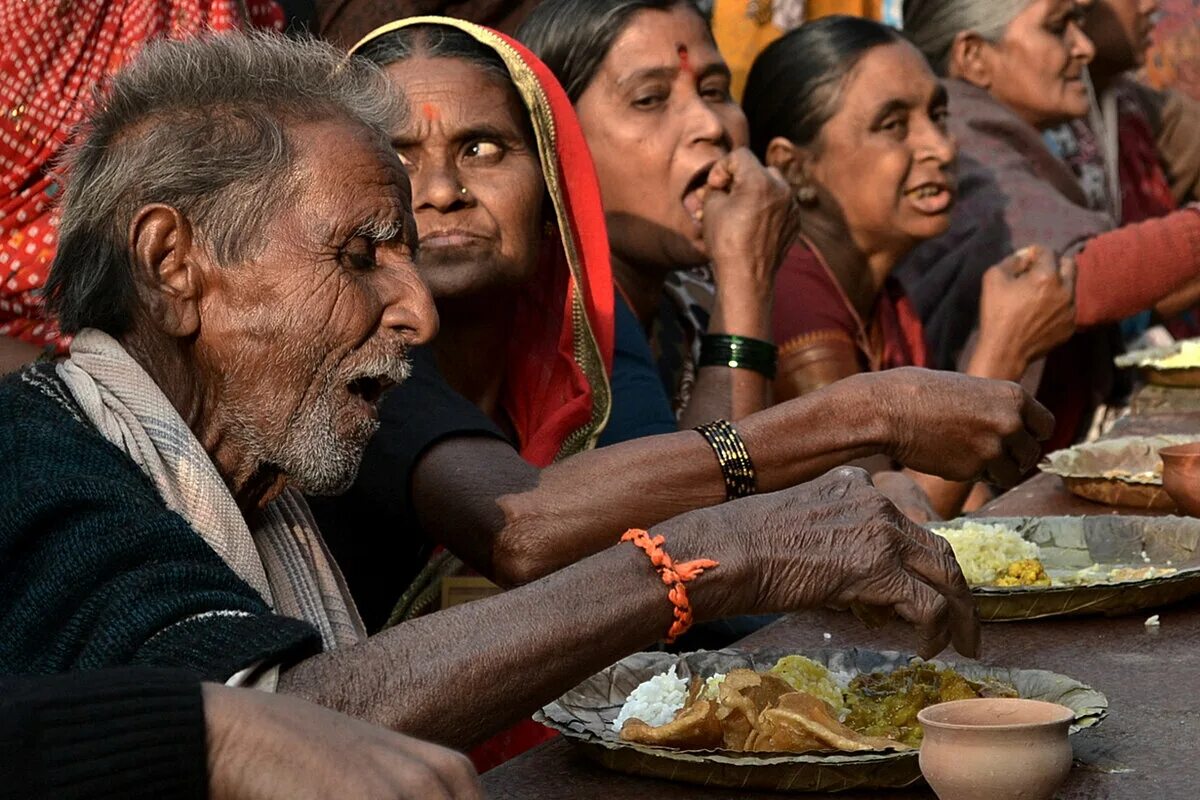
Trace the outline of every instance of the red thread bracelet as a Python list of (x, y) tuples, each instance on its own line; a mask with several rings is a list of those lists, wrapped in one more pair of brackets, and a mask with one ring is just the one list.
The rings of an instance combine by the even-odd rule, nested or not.
[(706, 570), (719, 566), (719, 562), (708, 559), (699, 559), (676, 565), (663, 548), (665, 540), (662, 535), (650, 536), (644, 529), (630, 529), (621, 536), (621, 541), (629, 541), (646, 553), (664, 584), (670, 587), (668, 597), (674, 607), (674, 619), (665, 642), (670, 645), (693, 625), (693, 615), (684, 584), (694, 579)]

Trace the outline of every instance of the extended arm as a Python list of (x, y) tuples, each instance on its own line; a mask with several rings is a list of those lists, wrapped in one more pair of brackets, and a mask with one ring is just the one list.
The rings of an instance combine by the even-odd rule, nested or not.
[[(412, 498), (424, 531), (477, 568), (505, 585), (523, 584), (612, 545), (625, 528), (653, 525), (688, 510), (721, 503), (726, 495), (716, 456), (700, 435), (690, 431), (638, 440), (577, 455), (539, 471), (528, 465), (505, 443), (473, 438), (449, 438), (430, 449), (417, 465)], [(759, 492), (776, 491), (808, 480), (831, 468), (875, 453), (885, 453), (910, 466), (961, 480), (988, 471), (1000, 482), (1010, 483), (1037, 458), (1037, 436), (1049, 434), (1041, 408), (1015, 386), (912, 368), (857, 376), (743, 419), (736, 425), (757, 468)]]
[[(351, 715), (447, 744), (467, 745), (521, 718), (592, 673), (663, 636), (673, 619), (666, 588), (642, 552), (624, 543), (579, 562), (536, 583), (397, 626), (358, 646), (320, 655), (290, 668), (281, 678), (282, 689)], [(910, 525), (873, 489), (862, 471), (841, 470), (809, 485), (694, 512), (656, 527), (676, 563), (701, 557), (721, 562), (687, 585), (696, 619), (854, 603), (892, 608), (918, 626), (922, 652), (927, 655), (944, 647), (952, 636), (959, 651), (974, 652), (978, 638), (972, 601), (948, 550), (927, 533)]]

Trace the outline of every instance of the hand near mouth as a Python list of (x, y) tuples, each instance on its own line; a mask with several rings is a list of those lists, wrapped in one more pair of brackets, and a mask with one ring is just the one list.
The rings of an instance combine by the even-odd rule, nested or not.
[(794, 194), (778, 169), (765, 167), (747, 149), (738, 149), (716, 162), (709, 171), (703, 188), (703, 235), (720, 285), (722, 281), (753, 282), (770, 294), (774, 273), (799, 230), (799, 218), (794, 206)]

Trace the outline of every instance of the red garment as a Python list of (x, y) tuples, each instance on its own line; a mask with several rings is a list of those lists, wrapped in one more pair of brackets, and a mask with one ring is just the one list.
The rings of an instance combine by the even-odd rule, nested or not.
[(861, 370), (871, 372), (905, 366), (928, 366), (928, 359), (921, 320), (899, 282), (889, 276), (878, 295), (869, 322), (862, 319), (827, 264), (811, 242), (804, 240), (791, 247), (777, 272), (772, 321), (772, 334), (782, 353), (803, 343), (806, 337), (836, 334), (845, 336), (859, 351)]
[[(178, 38), (204, 30), (224, 31), (243, 27), (241, 0), (39, 0), (35, 2), (8, 2), (0, 5), (0, 40), (5, 44), (0, 59), (0, 335), (14, 337), (38, 346), (52, 345), (66, 352), (55, 325), (44, 316), (40, 292), (56, 249), (58, 220), (52, 206), (62, 187), (50, 168), (90, 104), (92, 91), (127, 63), (145, 43), (160, 35)], [(273, 0), (252, 0), (247, 4), (252, 25), (283, 30), (283, 13)]]
[[(614, 337), (614, 295), (609, 246), (598, 182), (587, 145), (570, 101), (550, 70), (521, 44), (498, 32), (460, 20), (440, 17), (413, 17), (381, 27), (354, 46), (353, 52), (372, 39), (410, 25), (429, 24), (458, 27), (502, 57), (526, 106), (538, 142), (546, 184), (557, 213), (561, 239), (547, 240), (538, 274), (518, 299), (517, 327), (510, 340), (502, 406), (515, 427), (522, 457), (541, 468), (562, 457), (592, 448), (608, 417)], [(470, 754), (479, 772), (489, 769), (556, 735), (547, 728), (528, 719), (484, 743)]]
[(1200, 274), (1200, 209), (1189, 207), (1168, 215), (1100, 234), (1089, 239), (1077, 258), (1076, 310), (1077, 324), (1083, 327), (1115, 322), (1152, 306), (1160, 299)]

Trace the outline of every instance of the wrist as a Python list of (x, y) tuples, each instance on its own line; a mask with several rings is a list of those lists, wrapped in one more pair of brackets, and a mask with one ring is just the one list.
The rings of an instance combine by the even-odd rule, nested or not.
[(831, 402), (847, 416), (847, 423), (840, 429), (856, 437), (860, 457), (885, 454), (895, 459), (903, 449), (905, 440), (900, 434), (911, 421), (900, 420), (895, 411), (898, 392), (906, 388), (906, 384), (886, 378), (887, 373), (860, 373), (830, 384), (829, 391), (841, 393), (831, 397)]
[(745, 546), (736, 527), (728, 525), (722, 506), (693, 511), (654, 526), (649, 532), (653, 535), (663, 534), (666, 549), (676, 563), (708, 558), (717, 561), (719, 566), (706, 571), (688, 584), (689, 597), (696, 621), (701, 622), (749, 613), (754, 610), (752, 587), (755, 577), (749, 569)]
[(972, 354), (966, 367), (966, 374), (974, 377), (1014, 381), (1020, 379), (1026, 369), (1027, 361), (1021, 353), (1015, 353), (1012, 349), (992, 346), (994, 338), (981, 332), (978, 345)]

